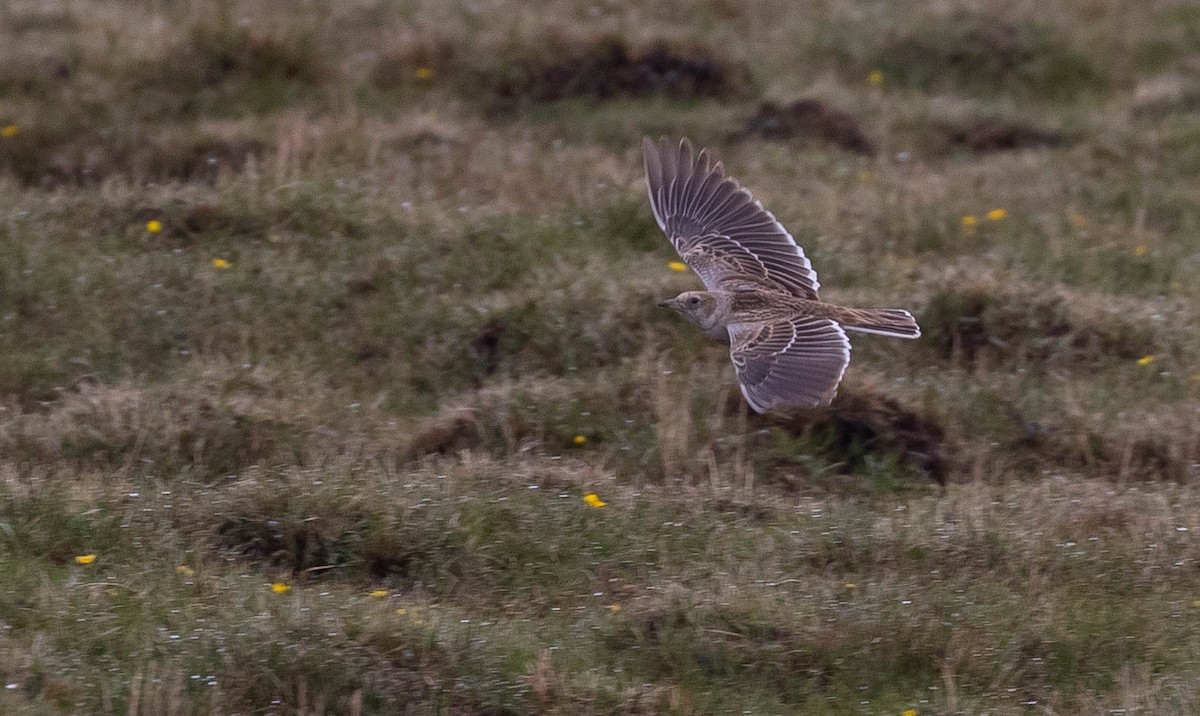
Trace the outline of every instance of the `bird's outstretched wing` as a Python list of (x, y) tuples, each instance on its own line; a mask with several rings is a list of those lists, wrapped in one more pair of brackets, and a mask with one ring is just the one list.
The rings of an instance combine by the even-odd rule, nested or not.
[(680, 256), (700, 277), (709, 290), (732, 290), (755, 287), (782, 290), (805, 299), (818, 299), (819, 282), (809, 260), (794, 238), (770, 212), (733, 178), (727, 177), (720, 162), (712, 163), (706, 149), (696, 153), (688, 139), (682, 139), (677, 148), (664, 138), (658, 144), (644, 138), (645, 168), (651, 206), (658, 224), (670, 239)]
[(771, 322), (730, 324), (729, 329), (731, 341), (730, 353), (744, 397), (754, 410), (761, 413), (774, 408), (809, 408), (828, 405), (833, 398), (850, 359), (850, 343), (840, 326), (829, 319), (800, 316)]

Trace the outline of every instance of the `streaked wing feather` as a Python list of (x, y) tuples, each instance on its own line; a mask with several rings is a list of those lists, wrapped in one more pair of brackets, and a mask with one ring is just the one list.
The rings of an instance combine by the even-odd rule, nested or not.
[(826, 405), (832, 400), (850, 359), (850, 343), (841, 327), (829, 319), (800, 316), (793, 318), (764, 323), (729, 325), (731, 344), (730, 353), (744, 397), (754, 410), (761, 412), (775, 408), (810, 408)]
[[(676, 148), (664, 139), (656, 145), (647, 138), (644, 142), (646, 174), (650, 201), (656, 221), (670, 239), (683, 260), (699, 274), (709, 290), (728, 288), (727, 279), (743, 285), (747, 279), (809, 299), (818, 298), (819, 282), (810, 262), (793, 237), (771, 213), (734, 179), (726, 176), (722, 163), (712, 162), (707, 150), (696, 153), (690, 142), (684, 138)], [(706, 246), (714, 251), (729, 251), (732, 245), (738, 248), (718, 264), (726, 272), (717, 274), (711, 268), (704, 274), (692, 264), (693, 259), (710, 257), (712, 252), (693, 253)], [(713, 237), (722, 237), (726, 241), (716, 241)]]

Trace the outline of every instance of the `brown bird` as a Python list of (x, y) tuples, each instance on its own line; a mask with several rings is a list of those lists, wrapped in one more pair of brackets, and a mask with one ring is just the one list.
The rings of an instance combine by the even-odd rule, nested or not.
[(687, 138), (674, 147), (664, 138), (657, 145), (648, 138), (644, 140), (645, 167), (652, 213), (683, 261), (700, 277), (707, 291), (688, 291), (658, 305), (678, 311), (712, 337), (730, 344), (730, 355), (745, 399), (757, 413), (776, 408), (811, 408), (830, 404), (850, 360), (850, 343), (843, 329), (909, 339), (920, 337), (920, 329), (910, 312), (899, 309), (855, 309), (819, 301), (817, 275), (795, 238), (734, 179), (726, 176), (721, 162), (712, 163), (706, 149), (696, 153)]

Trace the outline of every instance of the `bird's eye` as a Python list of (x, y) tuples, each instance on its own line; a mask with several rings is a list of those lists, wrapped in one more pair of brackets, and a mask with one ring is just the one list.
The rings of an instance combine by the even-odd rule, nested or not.
[(688, 304), (692, 306), (696, 306), (700, 304), (700, 299), (697, 297), (692, 297), (688, 299)]

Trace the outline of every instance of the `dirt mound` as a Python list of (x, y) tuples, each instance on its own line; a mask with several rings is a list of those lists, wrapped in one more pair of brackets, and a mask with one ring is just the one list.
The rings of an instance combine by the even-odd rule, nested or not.
[(434, 416), (413, 431), (403, 452), (404, 459), (413, 459), (429, 455), (442, 455), (449, 454), (478, 445), (481, 439), (479, 423), (470, 411), (458, 411), (453, 413)]
[(761, 104), (758, 110), (746, 123), (743, 129), (732, 138), (736, 140), (754, 136), (769, 140), (812, 139), (831, 144), (846, 150), (866, 155), (874, 155), (877, 151), (874, 143), (863, 133), (857, 120), (849, 114), (814, 99), (801, 99), (784, 106), (768, 102)]
[(226, 519), (217, 529), (216, 543), (219, 550), (256, 561), (264, 562), (273, 566), (291, 568), (294, 573), (313, 567), (322, 567), (331, 564), (330, 554), (324, 538), (319, 530), (306, 525), (298, 526), (274, 519), (238, 515)]
[(828, 409), (784, 413), (769, 413), (752, 419), (772, 428), (784, 463), (789, 462), (788, 453), (821, 460), (842, 468), (844, 472), (858, 473), (870, 468), (869, 461), (893, 459), (901, 466), (916, 470), (942, 485), (946, 481), (950, 465), (949, 448), (945, 430), (936, 415), (904, 405), (892, 397), (868, 390), (843, 386)]
[(544, 102), (580, 97), (604, 100), (662, 95), (673, 99), (728, 98), (744, 94), (749, 84), (749, 74), (745, 68), (700, 45), (680, 45), (659, 40), (642, 47), (632, 47), (620, 37), (602, 37), (582, 42), (556, 39), (539, 48), (522, 50), (506, 64), (502, 62), (480, 72), (481, 85), (489, 87), (501, 105), (515, 105), (525, 102)]
[(392, 576), (405, 581), (429, 574), (440, 561), (441, 555), (434, 554), (428, 544), (422, 544), (415, 532), (410, 539), (387, 540), (364, 534), (370, 531), (372, 516), (352, 511), (326, 513), (319, 522), (302, 516), (285, 505), (259, 502), (251, 497), (242, 509), (244, 513), (231, 515), (224, 519), (216, 529), (215, 546), (219, 553), (290, 570), (295, 574), (305, 573), (312, 578), (358, 576), (353, 573), (328, 569), (332, 567), (359, 567), (374, 578)]
[(978, 153), (1034, 148), (1052, 148), (1068, 145), (1071, 141), (1065, 134), (1016, 121), (993, 119), (977, 119), (964, 122), (943, 122), (934, 125), (934, 129), (950, 149), (964, 149)]

